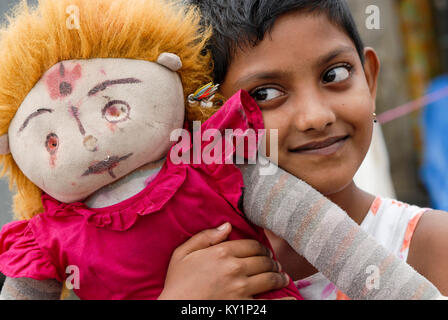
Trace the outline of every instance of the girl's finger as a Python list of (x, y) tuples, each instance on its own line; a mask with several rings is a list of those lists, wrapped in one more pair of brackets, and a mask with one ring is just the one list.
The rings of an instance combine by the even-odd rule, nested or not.
[(252, 257), (245, 258), (240, 261), (244, 264), (244, 269), (247, 276), (252, 276), (268, 272), (281, 272), (281, 267), (280, 263), (267, 256), (254, 256)]

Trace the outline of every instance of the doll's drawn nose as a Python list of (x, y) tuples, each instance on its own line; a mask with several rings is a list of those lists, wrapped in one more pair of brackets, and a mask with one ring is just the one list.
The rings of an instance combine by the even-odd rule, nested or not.
[(83, 142), (84, 146), (88, 151), (95, 152), (98, 150), (97, 143), (98, 139), (91, 135), (85, 137)]

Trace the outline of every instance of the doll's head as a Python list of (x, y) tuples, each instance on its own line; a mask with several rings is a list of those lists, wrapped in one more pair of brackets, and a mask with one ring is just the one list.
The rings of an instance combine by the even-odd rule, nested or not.
[[(198, 87), (210, 80), (210, 56), (203, 51), (209, 32), (200, 28), (198, 15), (195, 10), (184, 8), (178, 4), (161, 0), (41, 0), (37, 8), (28, 8), (25, 3), (18, 7), (10, 25), (1, 32), (0, 54), (3, 58), (0, 67), (0, 124), (1, 146), (6, 152), (9, 143), (10, 154), (2, 155), (3, 173), (9, 174), (11, 186), (17, 189), (14, 211), (19, 218), (29, 218), (42, 210), (40, 195), (42, 190), (63, 202), (81, 201), (100, 188), (113, 182), (145, 164), (159, 160), (165, 156), (172, 144), (169, 137), (173, 130), (183, 127), (186, 115), (189, 120), (203, 120), (214, 110), (190, 109), (185, 107), (185, 98)], [(70, 19), (77, 19), (78, 25), (69, 25)]]

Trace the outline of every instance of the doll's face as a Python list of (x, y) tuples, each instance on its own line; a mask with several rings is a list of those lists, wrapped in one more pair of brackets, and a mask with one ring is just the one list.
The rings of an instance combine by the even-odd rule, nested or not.
[(65, 60), (49, 69), (26, 97), (16, 114), (9, 128), (9, 139), (11, 154), (23, 173), (34, 183), (44, 191), (60, 201), (68, 203), (82, 200), (104, 186), (113, 182), (146, 164), (163, 158), (171, 148), (170, 134), (174, 129), (182, 128), (184, 119), (184, 98), (182, 86), (179, 75), (160, 64), (139, 60), (117, 59)]

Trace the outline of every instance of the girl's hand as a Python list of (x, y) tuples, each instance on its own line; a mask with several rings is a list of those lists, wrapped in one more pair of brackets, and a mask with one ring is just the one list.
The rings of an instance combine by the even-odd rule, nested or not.
[(163, 300), (218, 300), (253, 299), (254, 295), (276, 289), (280, 289), (288, 285), (289, 277), (285, 274), (280, 272), (281, 268), (279, 263), (273, 260), (269, 250), (258, 242), (254, 240), (238, 240), (222, 242), (228, 238), (232, 226), (228, 223), (216, 229), (205, 230), (194, 236), (175, 250), (172, 256), (165, 283), (165, 287), (158, 299)]

